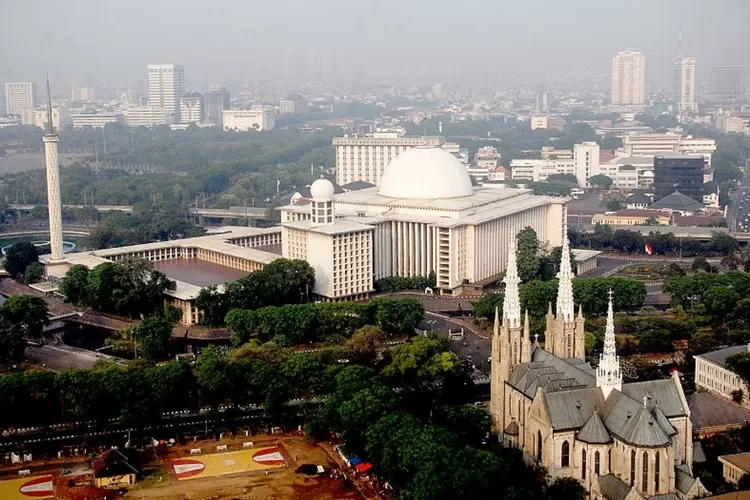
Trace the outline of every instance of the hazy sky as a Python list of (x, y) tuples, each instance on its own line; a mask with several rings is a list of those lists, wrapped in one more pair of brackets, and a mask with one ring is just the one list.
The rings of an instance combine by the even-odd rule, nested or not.
[(208, 82), (241, 82), (246, 66), (251, 73), (281, 72), (284, 51), (290, 48), (316, 47), (337, 49), (339, 74), (360, 79), (416, 78), (448, 80), (453, 76), (485, 74), (542, 78), (560, 72), (600, 74), (610, 72), (610, 59), (617, 50), (633, 47), (646, 53), (648, 79), (668, 81), (670, 61), (676, 56), (678, 24), (682, 23), (684, 54), (698, 57), (699, 77), (710, 64), (750, 64), (750, 0), (633, 0), (614, 2), (607, 0), (428, 0), (271, 0), (128, 0), (122, 3), (106, 0), (0, 0), (0, 79), (42, 79), (45, 68), (58, 78), (79, 80), (87, 85), (145, 80), (147, 63), (176, 63), (186, 65), (187, 88), (200, 88)]

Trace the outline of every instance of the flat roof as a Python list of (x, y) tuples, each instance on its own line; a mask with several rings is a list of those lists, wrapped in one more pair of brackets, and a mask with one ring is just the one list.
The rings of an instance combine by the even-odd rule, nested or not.
[(205, 287), (227, 283), (238, 279), (248, 275), (249, 272), (237, 269), (219, 264), (198, 259), (186, 259), (175, 259), (152, 262), (153, 269), (161, 272), (165, 274), (170, 278), (201, 287)]
[(738, 468), (746, 472), (750, 472), (750, 453), (746, 452), (744, 453), (740, 453), (727, 455), (723, 455), (718, 457), (720, 461), (726, 462), (733, 465)]
[(337, 218), (333, 224), (315, 226), (308, 220), (283, 223), (283, 226), (296, 229), (323, 234), (327, 234), (331, 235), (373, 230), (373, 226), (352, 221), (346, 218)]
[(571, 253), (576, 261), (581, 262), (588, 260), (597, 256), (603, 252), (599, 251), (584, 249), (570, 249)]

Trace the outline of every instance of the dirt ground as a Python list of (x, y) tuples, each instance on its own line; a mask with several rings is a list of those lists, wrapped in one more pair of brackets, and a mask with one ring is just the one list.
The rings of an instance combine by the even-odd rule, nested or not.
[[(177, 481), (170, 469), (170, 458), (163, 459), (159, 465), (159, 469), (126, 494), (125, 499), (194, 500), (228, 500), (232, 499), (251, 500), (327, 500), (375, 498), (371, 491), (366, 497), (354, 486), (346, 487), (343, 481), (320, 477), (309, 477), (294, 471), (300, 464), (311, 464), (329, 466), (336, 463), (323, 447), (311, 443), (303, 437), (285, 437), (277, 440), (286, 452), (288, 465), (279, 469), (197, 479), (186, 481)], [(160, 482), (157, 476), (162, 474)]]

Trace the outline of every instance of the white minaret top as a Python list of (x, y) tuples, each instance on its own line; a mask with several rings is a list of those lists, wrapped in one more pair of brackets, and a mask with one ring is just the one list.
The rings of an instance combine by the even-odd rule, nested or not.
[(605, 400), (613, 389), (621, 390), (622, 386), (622, 377), (620, 369), (619, 357), (616, 352), (616, 344), (614, 326), (613, 301), (613, 293), (611, 289), (609, 292), (609, 299), (603, 351), (597, 369), (597, 387), (601, 387)]
[(508, 246), (508, 257), (505, 277), (503, 281), (505, 284), (505, 292), (503, 304), (503, 322), (509, 328), (521, 328), (521, 310), (519, 292), (519, 285), (521, 281), (518, 275), (516, 259), (516, 241), (513, 237)]
[(57, 134), (54, 130), (52, 122), (52, 110), (49, 83), (49, 79), (47, 79), (48, 107), (48, 121), (43, 140), (45, 148), (45, 159), (47, 182), (50, 237), (51, 257), (51, 261), (59, 261), (64, 258), (63, 245), (60, 184), (59, 177), (58, 152), (58, 143), (59, 139)]
[(333, 197), (335, 190), (333, 185), (329, 180), (321, 178), (314, 181), (310, 187), (311, 197), (311, 224), (315, 226), (328, 225), (333, 224), (335, 220), (333, 202)]
[(570, 251), (567, 230), (567, 226), (563, 225), (562, 251), (560, 269), (557, 275), (559, 281), (556, 308), (556, 318), (563, 318), (564, 322), (573, 322), (575, 317), (573, 291), (572, 284), (573, 274), (570, 262)]

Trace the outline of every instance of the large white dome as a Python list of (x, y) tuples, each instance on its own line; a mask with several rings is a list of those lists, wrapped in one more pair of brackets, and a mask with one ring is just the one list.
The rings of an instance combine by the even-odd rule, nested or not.
[(469, 196), (474, 193), (470, 178), (465, 168), (456, 157), (440, 148), (434, 147), (414, 147), (399, 154), (386, 168), (380, 183), (379, 192), (381, 196), (392, 198), (419, 199), (436, 199), (455, 198)]

